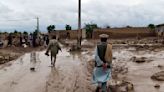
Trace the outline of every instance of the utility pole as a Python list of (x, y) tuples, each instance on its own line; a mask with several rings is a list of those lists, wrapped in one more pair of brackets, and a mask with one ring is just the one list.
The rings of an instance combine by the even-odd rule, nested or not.
[(37, 23), (35, 33), (36, 31), (36, 35), (38, 38), (39, 32), (39, 19), (40, 18), (36, 17)]
[(39, 18), (37, 16), (36, 20), (37, 18), (37, 32), (39, 32)]
[(81, 48), (81, 39), (82, 41), (81, 32), (81, 0), (79, 0), (78, 5), (78, 33), (77, 46), (79, 48)]

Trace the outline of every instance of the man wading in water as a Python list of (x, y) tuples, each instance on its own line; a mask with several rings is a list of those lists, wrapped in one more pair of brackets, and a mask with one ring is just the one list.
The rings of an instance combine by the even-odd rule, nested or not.
[(51, 54), (51, 65), (54, 66), (55, 66), (56, 59), (56, 55), (57, 55), (59, 50), (62, 51), (60, 46), (57, 40), (56, 41), (56, 36), (53, 36), (52, 39), (48, 45), (47, 51), (46, 51), (45, 55), (49, 56), (49, 50)]
[(112, 45), (107, 43), (108, 35), (104, 34), (101, 34), (100, 36), (101, 42), (97, 44), (99, 45), (96, 46), (95, 55), (95, 67), (93, 73), (93, 83), (94, 83), (98, 84), (98, 88), (97, 86), (96, 92), (107, 92), (107, 82), (111, 77), (111, 71), (112, 55)]

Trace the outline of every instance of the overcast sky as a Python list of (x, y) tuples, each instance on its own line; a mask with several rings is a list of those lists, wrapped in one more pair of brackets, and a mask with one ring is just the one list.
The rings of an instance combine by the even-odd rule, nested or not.
[[(36, 27), (36, 19), (37, 15), (40, 19), (40, 28), (43, 32), (44, 31), (46, 30), (46, 26), (52, 24), (56, 25), (56, 29), (64, 29), (65, 25), (66, 24), (70, 24), (75, 30), (77, 27), (77, 20), (78, 0), (0, 0), (0, 30), (5, 30), (7, 31), (16, 29), (20, 31), (25, 30), (29, 31), (33, 31)], [(120, 27), (128, 25), (133, 26), (146, 26), (151, 23), (156, 24), (164, 23), (164, 0), (81, 0), (82, 2), (82, 24), (88, 23), (93, 22), (91, 23), (96, 23), (100, 26), (102, 27), (108, 25), (112, 26), (113, 27)]]

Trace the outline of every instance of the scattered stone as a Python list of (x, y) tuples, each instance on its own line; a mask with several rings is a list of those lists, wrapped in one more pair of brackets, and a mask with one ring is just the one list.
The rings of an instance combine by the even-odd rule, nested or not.
[(0, 56), (0, 61), (4, 60), (4, 57), (2, 56)]
[(126, 42), (122, 42), (122, 44), (126, 44)]
[(31, 71), (35, 71), (35, 68), (33, 67), (30, 68)]
[(155, 73), (155, 74), (151, 76), (151, 79), (159, 81), (164, 81), (164, 71), (160, 71), (162, 72)]
[(153, 86), (158, 89), (161, 87), (159, 86), (161, 85), (157, 84)]
[(139, 58), (133, 57), (133, 62), (139, 63), (143, 63), (146, 62), (146, 58), (144, 57)]
[(108, 92), (133, 92), (134, 91), (134, 87), (132, 83), (122, 80), (123, 81), (116, 81), (120, 83), (115, 83), (111, 85), (110, 85), (107, 87), (111, 90)]
[(156, 66), (159, 68), (163, 68), (163, 66), (161, 65)]
[(115, 58), (117, 57), (113, 57), (113, 60), (117, 59)]
[(134, 62), (136, 59), (136, 57), (134, 56), (129, 60)]
[(7, 71), (7, 69), (2, 69), (5, 71)]
[(13, 85), (17, 85), (18, 83), (14, 81), (12, 81), (11, 84)]
[(4, 61), (0, 61), (0, 64), (4, 64), (6, 62)]
[(143, 47), (146, 49), (149, 49), (149, 46), (145, 44)]
[(126, 90), (127, 92), (135, 90), (134, 89), (134, 87), (132, 83), (128, 83), (126, 87)]

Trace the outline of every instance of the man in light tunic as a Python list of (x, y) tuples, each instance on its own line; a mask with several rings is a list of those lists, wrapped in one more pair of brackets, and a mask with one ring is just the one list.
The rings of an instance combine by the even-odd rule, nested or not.
[(59, 50), (61, 51), (61, 48), (57, 40), (56, 41), (56, 36), (54, 36), (53, 36), (51, 41), (50, 39), (50, 44), (49, 42), (47, 50), (45, 54), (45, 55), (49, 56), (49, 50), (51, 54), (51, 65), (54, 66), (55, 66), (56, 58), (57, 55)]
[(101, 42), (97, 44), (95, 51), (95, 67), (93, 73), (93, 83), (99, 84), (98, 85), (98, 86), (96, 90), (96, 92), (107, 92), (107, 82), (111, 77), (111, 71), (112, 55), (112, 45), (107, 43), (108, 35), (106, 34), (101, 34), (100, 36)]

